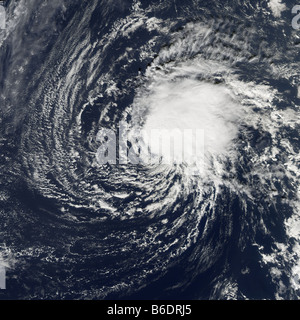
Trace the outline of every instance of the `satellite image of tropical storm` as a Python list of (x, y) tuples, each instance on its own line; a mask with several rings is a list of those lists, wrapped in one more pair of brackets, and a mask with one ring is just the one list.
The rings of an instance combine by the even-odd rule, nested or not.
[(298, 300), (300, 296), (300, 138), (300, 1), (265, 0), (7, 0), (0, 3), (0, 300)]

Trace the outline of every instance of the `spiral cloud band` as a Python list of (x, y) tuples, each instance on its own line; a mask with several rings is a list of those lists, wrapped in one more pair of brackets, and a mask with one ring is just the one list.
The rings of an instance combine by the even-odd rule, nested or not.
[(10, 0), (6, 7), (6, 30), (0, 30), (0, 148), (0, 214), (1, 218), (0, 265), (5, 268), (6, 288), (3, 292), (5, 298), (34, 299), (299, 299), (299, 277), (300, 263), (299, 168), (299, 34), (291, 25), (291, 15), (283, 1), (227, 1), (93, 0), (89, 1), (59, 0)]

